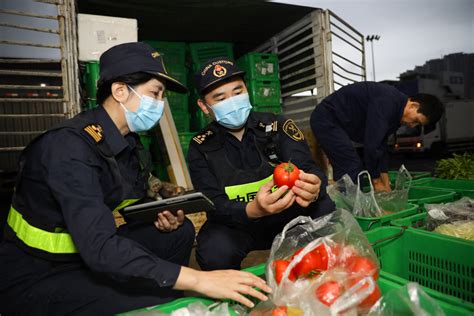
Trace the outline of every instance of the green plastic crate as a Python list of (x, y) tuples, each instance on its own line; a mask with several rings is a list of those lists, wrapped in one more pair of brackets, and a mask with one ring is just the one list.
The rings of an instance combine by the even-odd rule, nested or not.
[[(458, 299), (449, 297), (441, 293), (425, 287), (422, 289), (430, 296), (436, 300), (447, 316), (465, 316), (472, 315), (472, 311), (470, 311), (462, 305)], [(388, 292), (388, 291), (400, 288), (405, 285), (408, 281), (385, 272), (381, 270), (380, 276), (377, 282), (380, 287), (382, 295)], [(255, 266), (243, 270), (264, 278), (266, 272), (266, 268), (265, 264), (262, 264)]]
[[(411, 171), (410, 174), (412, 178), (412, 180), (416, 180), (432, 176), (430, 172), (418, 171)], [(398, 176), (398, 171), (389, 171), (388, 174), (390, 182), (394, 184), (396, 180), (397, 174)]]
[[(176, 310), (187, 306), (192, 303), (200, 302), (207, 306), (208, 306), (216, 302), (215, 301), (203, 298), (187, 297), (188, 298), (183, 298), (161, 305), (139, 309), (131, 312), (120, 314), (121, 315), (134, 315), (138, 313), (145, 314), (148, 312), (158, 311), (169, 314)], [(442, 294), (436, 291), (426, 288), (422, 288), (425, 292), (436, 300), (447, 316), (465, 316), (472, 315), (472, 312), (465, 307), (459, 304), (459, 300), (455, 299), (454, 301)], [(397, 289), (405, 285), (408, 281), (382, 271), (381, 270), (380, 276), (377, 282), (381, 289), (382, 295), (393, 289)], [(243, 270), (254, 274), (261, 277), (265, 277), (265, 264), (261, 264)], [(231, 308), (229, 311), (231, 315), (238, 315)]]
[(425, 229), (427, 213), (423, 212), (421, 213), (397, 219), (391, 221), (391, 226), (403, 227), (419, 229)]
[(139, 134), (140, 140), (144, 148), (149, 151), (150, 149), (150, 145), (152, 141), (152, 136), (149, 135), (145, 133), (141, 133)]
[(169, 91), (166, 91), (165, 95), (168, 101), (168, 103), (173, 114), (174, 113), (188, 113), (189, 98), (187, 94), (181, 94)]
[(190, 130), (190, 117), (189, 113), (183, 112), (172, 112), (173, 119), (177, 130), (179, 132), (189, 132)]
[(251, 80), (247, 80), (246, 83), (252, 106), (258, 107), (265, 106), (276, 107), (280, 107), (281, 104), (280, 99), (281, 96), (280, 83), (279, 81), (273, 81)]
[(415, 204), (407, 204), (406, 208), (403, 210), (379, 217), (374, 218), (372, 217), (368, 217), (354, 216), (364, 232), (378, 227), (390, 225), (390, 223), (392, 220), (409, 216), (415, 214), (419, 211), (419, 206)]
[(187, 155), (190, 142), (194, 136), (196, 134), (194, 133), (186, 133), (182, 132), (184, 133), (179, 133), (179, 138), (180, 142), (183, 152), (185, 159)]
[[(410, 228), (413, 229), (419, 229), (426, 230), (426, 224), (427, 214), (425, 210), (421, 213), (413, 215), (403, 218), (392, 220), (390, 224), (393, 226)], [(447, 238), (453, 238), (457, 240), (458, 238), (454, 236), (452, 236), (436, 233), (438, 232), (430, 231), (426, 231), (429, 233), (437, 234), (443, 236)], [(467, 241), (472, 243), (472, 244), (474, 248), (474, 241), (471, 241), (467, 240)], [(465, 240), (463, 239), (461, 238), (461, 240)]]
[(188, 71), (184, 66), (182, 67), (176, 67), (169, 69), (167, 69), (168, 74), (173, 78), (177, 80), (184, 85), (187, 85), (188, 81)]
[(85, 66), (84, 70), (83, 79), (85, 95), (85, 100), (86, 98), (85, 105), (86, 109), (91, 109), (96, 107), (97, 103), (96, 95), (97, 91), (97, 82), (99, 78), (100, 69), (98, 61), (88, 61), (90, 62), (85, 62)]
[[(436, 300), (436, 301), (447, 316), (472, 316), (472, 311), (469, 310), (457, 301), (453, 302), (448, 297), (448, 301), (445, 301), (446, 297), (444, 294), (438, 292), (425, 287), (422, 289), (431, 297)], [(403, 286), (408, 283), (408, 281), (389, 274), (381, 270), (379, 278), (377, 282), (383, 295), (388, 292), (402, 287)]]
[(162, 181), (169, 181), (169, 175), (165, 165), (161, 162), (153, 162), (152, 174)]
[[(118, 315), (126, 316), (129, 315), (143, 315), (148, 313), (152, 314), (155, 310), (166, 314), (171, 314), (172, 312), (185, 307), (193, 303), (199, 302), (205, 305), (205, 306), (209, 306), (215, 303), (215, 301), (209, 299), (192, 297), (187, 297), (178, 299), (168, 303), (160, 305), (135, 310), (130, 312), (119, 314)], [(238, 316), (230, 307), (228, 312), (233, 316)]]
[(429, 203), (442, 203), (454, 201), (456, 194), (454, 191), (435, 189), (420, 187), (416, 187), (412, 186), (409, 190), (408, 201), (410, 203), (422, 205)]
[(270, 112), (278, 115), (282, 113), (282, 110), (280, 106), (254, 106), (253, 109), (253, 111), (258, 112)]
[(191, 114), (191, 130), (196, 132), (200, 131), (206, 127), (211, 121), (211, 118), (199, 109), (199, 110)]
[(198, 43), (192, 43), (188, 44), (190, 54), (193, 65), (193, 70), (197, 70), (202, 64), (206, 62), (210, 59), (217, 57), (228, 57), (234, 60), (233, 48), (233, 44), (226, 42), (202, 42)]
[(168, 72), (172, 72), (172, 70), (181, 69), (185, 69), (186, 59), (186, 43), (182, 42), (172, 42), (162, 41), (146, 40), (145, 42), (155, 49), (162, 55), (165, 66)]
[(245, 55), (238, 59), (237, 62), (238, 67), (246, 72), (246, 79), (269, 80), (274, 81), (279, 79), (278, 72), (279, 69), (278, 64), (278, 56), (275, 54), (270, 54), (258, 53), (253, 52)]
[[(207, 306), (209, 306), (216, 302), (216, 301), (204, 298), (188, 297), (178, 299), (168, 303), (163, 304), (135, 310), (130, 312), (119, 314), (124, 316), (131, 315), (151, 313), (154, 311), (159, 311), (163, 313), (170, 314), (174, 311), (187, 306), (193, 303), (200, 302)], [(256, 266), (248, 268), (243, 270), (254, 274), (262, 277), (265, 273), (265, 264), (261, 264)], [(231, 309), (229, 309), (229, 313), (233, 316), (237, 316), (237, 313)]]
[(394, 275), (407, 281), (416, 282), (423, 286), (439, 292), (444, 301), (474, 311), (474, 249), (471, 242), (450, 238), (420, 230), (406, 229), (399, 227), (381, 227), (365, 233), (379, 260), (382, 271), (386, 272), (388, 276)]
[(449, 190), (455, 191), (458, 197), (467, 196), (474, 199), (474, 180), (455, 180), (451, 179), (431, 178), (423, 178), (412, 182), (413, 186), (428, 188), (432, 189)]

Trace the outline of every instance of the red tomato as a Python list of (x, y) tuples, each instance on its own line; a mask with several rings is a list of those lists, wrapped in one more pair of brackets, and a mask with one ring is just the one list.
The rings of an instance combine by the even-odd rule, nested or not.
[[(294, 267), (293, 271), (297, 277), (305, 277), (309, 275), (314, 272), (319, 272), (325, 270), (327, 270), (328, 266), (328, 257), (327, 252), (325, 247), (322, 243), (321, 245), (317, 247), (313, 250), (305, 255), (299, 263)], [(295, 252), (291, 259), (292, 259), (304, 249), (302, 248)]]
[(286, 185), (290, 188), (294, 186), (295, 181), (298, 180), (300, 171), (299, 170), (293, 163), (289, 162), (287, 163), (282, 163), (275, 167), (273, 174), (273, 179), (275, 184), (279, 187)]
[(335, 281), (329, 281), (322, 284), (315, 290), (315, 294), (319, 301), (328, 306), (332, 305), (337, 298), (342, 295), (342, 294), (344, 290), (343, 286), (339, 283)]
[(324, 244), (320, 244), (319, 246), (315, 248), (312, 252), (319, 256), (320, 258), (320, 266), (316, 266), (316, 269), (319, 270), (327, 270), (328, 268), (328, 263), (329, 259), (328, 252)]
[(368, 276), (372, 276), (375, 281), (378, 279), (379, 272), (376, 264), (370, 259), (365, 257), (357, 256), (352, 256), (346, 259), (346, 270), (351, 274), (356, 274), (362, 277)]
[(287, 307), (285, 306), (279, 306), (281, 307), (277, 307), (272, 310), (272, 316), (287, 316)]
[[(280, 284), (283, 277), (283, 275), (285, 271), (289, 265), (290, 262), (286, 260), (277, 260), (273, 261), (272, 266), (275, 270), (275, 277), (277, 284)], [(290, 271), (288, 278), (291, 282), (296, 280), (296, 275), (295, 277), (294, 271)]]

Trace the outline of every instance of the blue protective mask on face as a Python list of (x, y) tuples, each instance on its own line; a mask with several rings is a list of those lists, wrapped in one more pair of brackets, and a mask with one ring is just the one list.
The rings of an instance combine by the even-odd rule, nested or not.
[(136, 112), (129, 111), (121, 102), (120, 104), (125, 112), (125, 117), (130, 131), (135, 132), (142, 132), (147, 131), (153, 128), (159, 121), (162, 116), (164, 109), (164, 100), (157, 100), (145, 95), (139, 95), (133, 88), (129, 86), (129, 87), (140, 99), (140, 103), (138, 108)]
[(244, 93), (224, 100), (215, 104), (210, 107), (214, 113), (215, 119), (218, 123), (227, 128), (232, 129), (238, 129), (242, 127), (246, 122), (248, 118), (250, 111), (252, 107), (250, 103), (248, 93)]

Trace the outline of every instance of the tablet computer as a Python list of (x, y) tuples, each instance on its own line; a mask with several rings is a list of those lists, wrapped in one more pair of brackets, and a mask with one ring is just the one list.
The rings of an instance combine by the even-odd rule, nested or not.
[(126, 207), (123, 211), (124, 215), (133, 219), (152, 222), (156, 221), (158, 214), (166, 210), (176, 215), (178, 210), (182, 210), (186, 214), (190, 214), (205, 211), (207, 212), (215, 209), (213, 202), (203, 194), (200, 192), (194, 192), (192, 193), (187, 193), (183, 195), (165, 199)]

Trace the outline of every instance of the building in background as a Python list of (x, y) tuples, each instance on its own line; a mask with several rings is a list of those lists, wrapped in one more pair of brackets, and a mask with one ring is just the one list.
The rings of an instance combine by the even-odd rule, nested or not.
[(456, 53), (447, 55), (442, 58), (427, 61), (423, 66), (417, 66), (413, 69), (400, 74), (400, 81), (395, 83), (395, 86), (406, 93), (411, 94), (418, 92), (429, 93), (436, 95), (443, 99), (474, 99), (474, 53), (467, 54), (465, 53)]
[(408, 95), (413, 95), (417, 93), (426, 93), (435, 95), (445, 104), (445, 114), (436, 126), (429, 129), (419, 127), (412, 129), (403, 126), (397, 131), (396, 136), (390, 143), (395, 152), (422, 152), (427, 150), (442, 151), (458, 151), (474, 149), (474, 126), (471, 121), (474, 116), (474, 53), (455, 53), (447, 55), (442, 58), (427, 61), (423, 66), (417, 66), (413, 69), (400, 74), (400, 81), (385, 81), (383, 82), (394, 86), (401, 91)]

